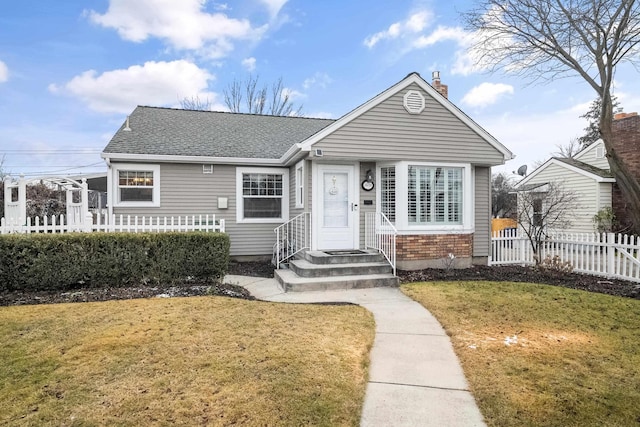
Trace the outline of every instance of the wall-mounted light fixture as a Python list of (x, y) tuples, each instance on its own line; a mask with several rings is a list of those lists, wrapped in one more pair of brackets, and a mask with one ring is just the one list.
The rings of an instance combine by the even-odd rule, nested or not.
[(374, 187), (374, 179), (371, 168), (367, 170), (365, 174), (366, 176), (361, 185), (362, 189), (366, 191), (371, 191)]

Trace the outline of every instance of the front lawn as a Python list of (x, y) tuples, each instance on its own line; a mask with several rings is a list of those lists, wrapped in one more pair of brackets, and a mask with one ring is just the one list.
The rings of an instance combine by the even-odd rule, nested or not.
[(110, 425), (134, 426), (143, 425), (341, 425), (358, 426), (367, 379), (368, 355), (374, 339), (374, 322), (371, 313), (356, 306), (287, 305), (218, 297), (162, 298), (89, 303), (4, 307), (0, 311), (0, 424), (15, 426)]
[(489, 426), (640, 426), (640, 301), (544, 285), (502, 282), (428, 282), (402, 286), (404, 292), (427, 308), (443, 325), (450, 336), (480, 409)]

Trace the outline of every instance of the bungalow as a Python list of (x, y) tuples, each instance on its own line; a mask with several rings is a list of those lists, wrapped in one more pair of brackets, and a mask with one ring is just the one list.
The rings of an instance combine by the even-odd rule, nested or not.
[(448, 86), (441, 84), (437, 71), (430, 86), (417, 72), (411, 74), (337, 120), (184, 110), (138, 106), (101, 153), (108, 166), (108, 205), (110, 214), (163, 216), (212, 213), (225, 220), (231, 243), (231, 257), (271, 257), (276, 239), (275, 228), (303, 215), (308, 215), (308, 249), (315, 251), (363, 249), (365, 244), (366, 215), (378, 213), (391, 223), (396, 234), (397, 266), (403, 270), (442, 265), (442, 259), (452, 252), (461, 265), (487, 262), (490, 240), (490, 168), (512, 158), (511, 152), (446, 98)]

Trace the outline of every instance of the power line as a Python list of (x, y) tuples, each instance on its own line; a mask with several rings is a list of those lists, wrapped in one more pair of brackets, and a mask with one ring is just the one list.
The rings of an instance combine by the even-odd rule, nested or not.
[(73, 170), (86, 168), (95, 166), (100, 165), (104, 165), (104, 162), (97, 162), (92, 164), (80, 166), (75, 166), (64, 169), (55, 170), (35, 173), (24, 173), (25, 176), (38, 176), (54, 174), (60, 172), (65, 172)]
[(71, 154), (99, 154), (103, 152), (100, 150), (0, 150), (0, 154), (46, 154), (50, 156), (54, 155)]

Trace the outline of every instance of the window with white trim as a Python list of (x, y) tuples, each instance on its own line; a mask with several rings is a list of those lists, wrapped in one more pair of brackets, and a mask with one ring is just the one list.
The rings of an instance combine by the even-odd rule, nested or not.
[(456, 224), (463, 224), (463, 168), (455, 167), (442, 167), (412, 165), (408, 166), (408, 187), (407, 202), (408, 224), (413, 225)]
[(122, 202), (153, 202), (153, 194), (154, 180), (152, 171), (140, 171), (120, 170), (118, 174), (119, 200)]
[(295, 171), (295, 208), (304, 208), (304, 160), (296, 164)]
[(385, 166), (380, 168), (380, 201), (381, 211), (391, 223), (396, 221), (396, 179), (395, 166)]
[(160, 195), (159, 191), (160, 169), (160, 165), (128, 164), (112, 165), (113, 169), (114, 187), (116, 197), (114, 201), (116, 206), (132, 206), (139, 207), (152, 206), (156, 207), (160, 205)]
[(279, 222), (285, 220), (288, 216), (288, 170), (277, 168), (237, 168), (237, 222)]

